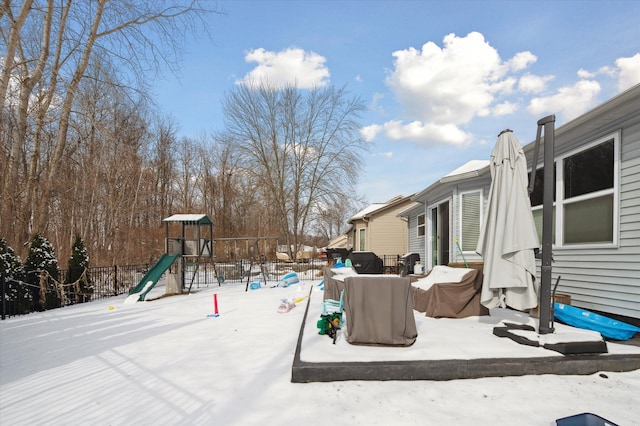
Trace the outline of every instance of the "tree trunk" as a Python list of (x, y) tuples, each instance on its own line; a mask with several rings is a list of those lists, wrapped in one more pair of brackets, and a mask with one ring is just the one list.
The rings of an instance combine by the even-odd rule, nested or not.
[(35, 224), (35, 230), (44, 230), (46, 225), (48, 214), (48, 209), (52, 194), (53, 185), (58, 176), (59, 169), (67, 144), (67, 136), (71, 111), (75, 95), (82, 77), (89, 63), (93, 47), (97, 37), (98, 31), (105, 5), (108, 0), (98, 0), (95, 14), (81, 60), (77, 67), (67, 88), (66, 95), (61, 108), (59, 127), (53, 156), (50, 162), (50, 167), (43, 185), (43, 199), (40, 206)]

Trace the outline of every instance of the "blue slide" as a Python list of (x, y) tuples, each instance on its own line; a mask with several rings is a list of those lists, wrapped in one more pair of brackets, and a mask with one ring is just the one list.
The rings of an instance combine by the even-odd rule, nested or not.
[(140, 295), (138, 301), (144, 301), (146, 294), (152, 289), (163, 274), (173, 263), (180, 255), (178, 254), (173, 255), (163, 254), (157, 262), (143, 277), (137, 286), (132, 289), (129, 293), (129, 295), (139, 293)]

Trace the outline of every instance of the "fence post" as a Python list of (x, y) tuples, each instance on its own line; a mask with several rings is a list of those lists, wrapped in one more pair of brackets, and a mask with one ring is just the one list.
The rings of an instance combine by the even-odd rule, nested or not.
[(118, 294), (118, 269), (117, 265), (114, 265), (114, 296), (117, 296)]
[(4, 274), (0, 274), (1, 294), (1, 302), (2, 308), (1, 319), (4, 320), (6, 319), (6, 282)]

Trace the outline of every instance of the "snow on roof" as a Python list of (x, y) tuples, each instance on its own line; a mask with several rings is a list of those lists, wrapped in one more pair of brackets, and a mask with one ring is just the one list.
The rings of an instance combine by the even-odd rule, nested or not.
[(387, 205), (387, 203), (374, 203), (354, 215), (349, 221), (361, 218), (372, 212), (377, 210)]
[(490, 162), (489, 160), (471, 160), (444, 176), (448, 177), (462, 174), (480, 170), (488, 166)]
[(209, 217), (205, 214), (176, 214), (162, 220), (165, 222), (188, 222), (202, 224), (211, 224), (213, 223)]

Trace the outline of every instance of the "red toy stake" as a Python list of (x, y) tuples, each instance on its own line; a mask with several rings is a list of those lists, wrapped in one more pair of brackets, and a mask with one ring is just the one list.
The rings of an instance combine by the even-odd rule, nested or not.
[(213, 296), (214, 308), (214, 316), (219, 316), (218, 306), (217, 295), (215, 292)]

